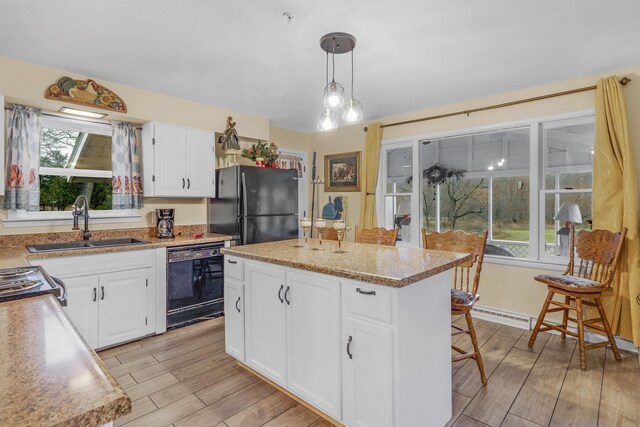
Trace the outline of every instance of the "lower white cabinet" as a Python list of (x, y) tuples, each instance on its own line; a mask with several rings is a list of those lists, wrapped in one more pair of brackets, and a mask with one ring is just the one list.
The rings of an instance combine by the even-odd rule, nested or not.
[(98, 295), (99, 283), (98, 276), (90, 276), (86, 277), (79, 277), (69, 278), (64, 280), (67, 292), (67, 306), (62, 309), (69, 318), (77, 330), (91, 348), (98, 348)]
[(225, 339), (225, 347), (228, 354), (243, 361), (245, 357), (244, 308), (244, 285), (226, 277), (224, 287)]
[(104, 347), (137, 338), (146, 334), (146, 324), (148, 323), (146, 290), (148, 286), (148, 269), (139, 269), (135, 270), (99, 275), (100, 294), (98, 310), (98, 347)]
[(155, 250), (141, 250), (128, 252), (33, 259), (32, 264), (41, 265), (49, 274), (63, 280), (67, 290), (67, 305), (63, 309), (76, 329), (91, 348), (96, 349), (111, 346), (147, 335), (156, 331), (155, 315), (156, 311), (155, 272)]
[(316, 407), (335, 418), (339, 418), (341, 406), (340, 349), (340, 282), (308, 274), (287, 271), (287, 368), (287, 383), (290, 390)]
[(246, 363), (254, 369), (280, 385), (286, 386), (287, 353), (286, 348), (287, 326), (287, 313), (285, 299), (285, 272), (281, 269), (246, 262), (245, 302), (246, 340)]
[(393, 425), (393, 332), (390, 327), (374, 323), (351, 316), (347, 316), (344, 322), (344, 340), (346, 347), (343, 357), (343, 396), (344, 407), (343, 420), (346, 425), (362, 427), (384, 427)]

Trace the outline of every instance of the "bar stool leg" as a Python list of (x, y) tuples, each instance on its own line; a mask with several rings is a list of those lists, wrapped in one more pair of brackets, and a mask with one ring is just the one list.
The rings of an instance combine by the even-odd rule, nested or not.
[(613, 352), (614, 356), (617, 361), (621, 361), (621, 357), (613, 335), (603, 306), (600, 297), (595, 297), (594, 299), (601, 318), (606, 333)]
[[(567, 329), (569, 310), (567, 309), (566, 308), (563, 312), (563, 318), (562, 325), (563, 329)], [(571, 300), (570, 296), (566, 295), (565, 298), (565, 303), (566, 305), (570, 305)], [(566, 335), (563, 331), (561, 334), (561, 339), (564, 340), (566, 339)]]
[(547, 313), (550, 304), (553, 297), (554, 293), (553, 291), (549, 291), (546, 299), (536, 323), (529, 341), (528, 342), (528, 347), (533, 347), (534, 344), (543, 321)]
[(579, 346), (580, 366), (583, 371), (587, 370), (586, 357), (585, 341), (584, 332), (584, 326), (583, 311), (582, 300), (580, 297), (576, 297), (576, 315), (578, 334)]
[(474, 350), (475, 355), (474, 357), (477, 363), (480, 373), (482, 385), (486, 386), (488, 382), (485, 373), (483, 361), (480, 352), (478, 344), (472, 317), (469, 311), (465, 311), (465, 316)]

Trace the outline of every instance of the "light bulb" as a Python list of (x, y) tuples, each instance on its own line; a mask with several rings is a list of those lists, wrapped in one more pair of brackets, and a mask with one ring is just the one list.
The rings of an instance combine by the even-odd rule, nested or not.
[(491, 164), (488, 166), (488, 170), (490, 171), (494, 170), (494, 168), (493, 164)]
[(500, 166), (500, 167), (504, 165), (505, 159), (503, 158), (498, 162), (498, 166)]
[(334, 113), (328, 108), (324, 108), (321, 112), (318, 117), (317, 124), (317, 131), (329, 131), (337, 129), (338, 123), (338, 119), (335, 113)]
[(338, 82), (332, 81), (328, 83), (324, 91), (324, 106), (328, 108), (334, 108), (341, 107), (344, 103), (344, 89)]
[(363, 119), (363, 108), (362, 103), (353, 98), (351, 98), (344, 107), (343, 112), (343, 119), (348, 122), (355, 122)]

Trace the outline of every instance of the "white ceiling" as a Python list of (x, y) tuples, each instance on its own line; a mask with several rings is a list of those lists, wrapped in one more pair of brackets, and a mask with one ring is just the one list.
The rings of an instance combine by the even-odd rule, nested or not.
[[(478, 97), (594, 74), (640, 64), (640, 1), (634, 0), (454, 0), (321, 0), (244, 0), (240, 1), (194, 0), (1, 0), (0, 5), (0, 54), (76, 72), (93, 78), (107, 80), (270, 118), (274, 126), (309, 132), (314, 130), (316, 118), (322, 106), (321, 96), (325, 77), (325, 57), (318, 44), (321, 36), (334, 30), (352, 33), (358, 40), (355, 55), (356, 98), (364, 103), (367, 120)], [(336, 79), (348, 88), (348, 56), (338, 56)], [(282, 15), (285, 10), (297, 15), (290, 25)]]

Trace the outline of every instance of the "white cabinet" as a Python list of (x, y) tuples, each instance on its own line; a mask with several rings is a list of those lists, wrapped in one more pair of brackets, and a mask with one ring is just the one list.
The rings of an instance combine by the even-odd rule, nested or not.
[(91, 276), (87, 277), (77, 277), (65, 279), (64, 281), (67, 291), (67, 306), (62, 309), (69, 318), (77, 330), (91, 348), (98, 348), (98, 297), (99, 281), (97, 276)]
[(288, 389), (321, 410), (335, 418), (340, 418), (341, 399), (340, 316), (340, 282), (315, 275), (287, 271), (287, 312), (287, 379)]
[(343, 338), (345, 345), (345, 351), (343, 355), (343, 420), (346, 425), (362, 427), (384, 427), (393, 425), (393, 351), (392, 328), (352, 316), (347, 316), (344, 323), (344, 331)]
[(148, 272), (146, 268), (137, 270), (99, 275), (100, 293), (98, 315), (99, 334), (98, 347), (106, 347), (145, 335), (147, 321), (147, 299), (146, 290), (148, 286)]
[(148, 197), (214, 197), (215, 149), (215, 134), (211, 132), (152, 122), (144, 124), (142, 134), (143, 180), (144, 195)]
[(225, 335), (225, 347), (228, 354), (242, 361), (245, 361), (245, 344), (244, 321), (244, 285), (226, 277), (224, 288)]
[(287, 317), (287, 307), (285, 301), (285, 273), (283, 269), (269, 267), (252, 263), (245, 263), (246, 269), (245, 295), (246, 299), (245, 303), (246, 363), (254, 369), (280, 385), (286, 386), (286, 372), (287, 364), (286, 355)]
[[(156, 277), (155, 264), (155, 249), (126, 252), (36, 259), (31, 260), (32, 264), (42, 266), (49, 274), (63, 280), (67, 289), (67, 306), (63, 309), (72, 323), (91, 348), (103, 348), (138, 338), (153, 332), (159, 332), (155, 321), (156, 313), (156, 290), (154, 286)], [(165, 283), (162, 279), (157, 283)], [(161, 316), (167, 315), (162, 311)]]

